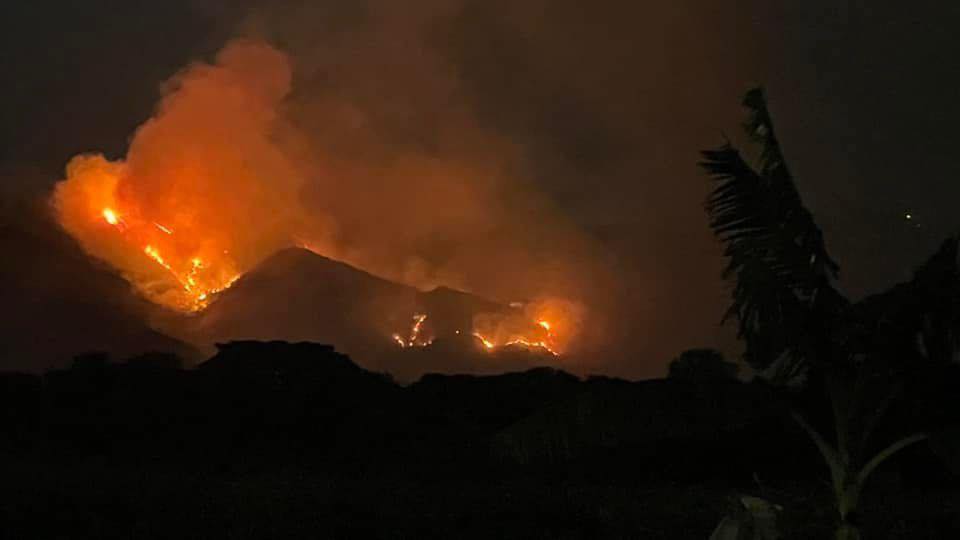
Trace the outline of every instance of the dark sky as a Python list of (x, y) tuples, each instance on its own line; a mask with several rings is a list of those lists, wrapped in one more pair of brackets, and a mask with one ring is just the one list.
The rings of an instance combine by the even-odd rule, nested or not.
[[(708, 187), (696, 168), (698, 150), (738, 136), (740, 94), (754, 83), (766, 85), (779, 134), (801, 191), (827, 235), (828, 246), (842, 266), (842, 286), (856, 297), (903, 278), (944, 236), (959, 229), (960, 215), (954, 209), (960, 190), (958, 86), (960, 82), (960, 5), (950, 2), (837, 1), (741, 2), (694, 0), (646, 4), (632, 1), (466, 1), (459, 2), (409, 1), (409, 12), (395, 17), (427, 17), (441, 6), (444, 14), (417, 36), (447, 61), (461, 86), (464, 103), (488, 129), (523, 147), (533, 165), (528, 176), (568, 217), (610, 249), (630, 286), (627, 330), (644, 344), (640, 353), (649, 359), (634, 374), (658, 374), (670, 357), (691, 346), (719, 346), (732, 351), (730, 332), (716, 326), (727, 296), (719, 277), (722, 262), (706, 228), (701, 204)], [(0, 95), (0, 158), (6, 199), (42, 192), (58, 179), (63, 164), (78, 151), (100, 150), (119, 157), (133, 129), (149, 115), (162, 81), (193, 59), (206, 58), (234, 34), (253, 31), (290, 50), (304, 63), (313, 41), (362, 42), (365, 13), (391, 3), (327, 1), (308, 8), (295, 3), (108, 1), (93, 2), (7, 2), (0, 10), (0, 53), (5, 76)], [(348, 63), (351, 47), (337, 47)], [(409, 44), (397, 42), (398, 59)]]

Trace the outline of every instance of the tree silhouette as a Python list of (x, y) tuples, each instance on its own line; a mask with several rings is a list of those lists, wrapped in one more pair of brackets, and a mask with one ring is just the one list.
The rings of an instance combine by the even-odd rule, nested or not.
[(762, 88), (748, 91), (742, 103), (750, 114), (743, 129), (760, 150), (756, 166), (749, 164), (729, 142), (718, 149), (703, 151), (701, 165), (716, 184), (705, 205), (711, 227), (723, 246), (728, 263), (722, 275), (733, 283), (732, 302), (723, 319), (737, 318), (739, 337), (746, 343), (745, 360), (756, 369), (774, 369), (781, 381), (805, 373), (808, 391), (821, 389), (826, 393), (832, 413), (834, 440), (829, 440), (798, 412), (793, 414), (818, 447), (830, 469), (839, 522), (836, 538), (853, 539), (861, 537), (854, 517), (863, 485), (872, 471), (895, 452), (926, 437), (920, 433), (904, 437), (869, 455), (868, 439), (911, 374), (935, 364), (951, 361), (957, 348), (960, 317), (960, 271), (957, 264), (958, 238), (948, 238), (934, 255), (915, 272), (912, 280), (852, 304), (834, 287), (839, 267), (827, 252), (822, 233), (809, 210), (804, 207), (777, 140)]

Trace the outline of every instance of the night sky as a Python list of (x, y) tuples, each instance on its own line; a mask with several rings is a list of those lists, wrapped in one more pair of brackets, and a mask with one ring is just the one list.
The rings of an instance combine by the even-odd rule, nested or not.
[[(41, 197), (61, 176), (65, 161), (78, 152), (98, 150), (119, 158), (134, 128), (150, 115), (163, 81), (194, 59), (208, 59), (226, 40), (239, 35), (259, 36), (286, 50), (312, 79), (294, 82), (294, 95), (321, 86), (330, 54), (311, 54), (321, 44), (338, 55), (332, 60), (364, 67), (367, 42), (381, 27), (369, 23), (369, 13), (388, 12), (382, 36), (396, 55), (381, 60), (402, 66), (423, 47), (440, 57), (458, 84), (456, 107), (467, 108), (484, 128), (519, 146), (530, 165), (523, 175), (571, 221), (609, 250), (627, 287), (626, 330), (640, 341), (638, 365), (610, 369), (639, 376), (660, 374), (669, 359), (686, 348), (710, 346), (736, 351), (732, 331), (717, 326), (727, 299), (718, 248), (708, 230), (701, 205), (709, 186), (697, 168), (698, 150), (722, 144), (725, 136), (739, 142), (740, 97), (751, 85), (765, 85), (782, 144), (804, 198), (825, 231), (829, 249), (841, 265), (841, 288), (856, 298), (903, 279), (946, 236), (960, 229), (957, 149), (960, 145), (960, 57), (960, 5), (942, 1), (850, 1), (728, 2), (693, 0), (644, 5), (631, 1), (584, 2), (569, 0), (418, 2), (342, 2), (330, 0), (308, 8), (293, 2), (106, 1), (94, 2), (7, 2), (0, 10), (5, 29), (0, 35), (4, 83), (0, 92), (0, 165), (5, 203), (12, 206)], [(413, 70), (375, 82), (405, 108), (409, 131), (396, 119), (380, 125), (398, 145), (424, 138), (431, 118), (449, 104), (415, 99), (431, 76)], [(366, 80), (339, 84), (342, 92), (378, 87)], [(418, 33), (391, 32), (415, 19)]]

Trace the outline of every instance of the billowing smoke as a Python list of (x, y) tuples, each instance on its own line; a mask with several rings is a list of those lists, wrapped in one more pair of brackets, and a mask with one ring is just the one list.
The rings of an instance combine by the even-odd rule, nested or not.
[[(294, 45), (295, 56), (261, 38), (242, 38), (227, 43), (211, 63), (193, 63), (168, 81), (155, 114), (135, 131), (125, 159), (113, 161), (96, 154), (76, 156), (67, 166), (67, 178), (56, 186), (53, 201), (61, 223), (89, 253), (114, 265), (144, 296), (164, 306), (185, 311), (202, 309), (244, 272), (280, 248), (299, 245), (382, 276), (423, 288), (446, 284), (503, 301), (522, 300), (534, 309), (554, 310), (559, 326), (543, 334), (565, 350), (582, 331), (588, 312), (597, 332), (603, 327), (603, 290), (610, 290), (601, 255), (525, 178), (525, 150), (486, 129), (468, 104), (451, 66), (422, 40), (430, 20), (387, 11), (364, 26), (368, 38)], [(408, 43), (402, 57), (391, 51), (397, 40)]]
[(299, 203), (303, 177), (283, 149), (281, 106), (290, 89), (291, 71), (285, 55), (263, 43), (240, 41), (231, 43), (218, 54), (214, 64), (193, 64), (170, 80), (155, 115), (135, 132), (125, 160), (112, 162), (99, 155), (79, 155), (68, 164), (66, 180), (57, 185), (53, 199), (62, 224), (92, 254), (113, 264), (148, 298), (171, 307), (190, 310), (270, 252), (290, 243), (290, 236), (305, 214)]

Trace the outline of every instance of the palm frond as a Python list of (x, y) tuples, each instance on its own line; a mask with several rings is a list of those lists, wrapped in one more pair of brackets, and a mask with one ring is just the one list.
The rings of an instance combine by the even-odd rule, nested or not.
[[(734, 282), (733, 301), (724, 319), (736, 316), (739, 322), (739, 335), (747, 341), (748, 353), (760, 368), (789, 349), (798, 354), (801, 338), (798, 332), (807, 326), (806, 320), (818, 301), (846, 302), (831, 286), (839, 268), (826, 251), (822, 233), (810, 213), (804, 206), (787, 167), (774, 131), (762, 90), (754, 89), (745, 96), (744, 104), (750, 114), (744, 126), (750, 138), (761, 146), (758, 168), (749, 165), (738, 150), (728, 143), (718, 149), (703, 151), (700, 165), (716, 184), (705, 205), (712, 230), (723, 244), (728, 263), (723, 276)], [(827, 289), (829, 293), (818, 299), (819, 293)]]

